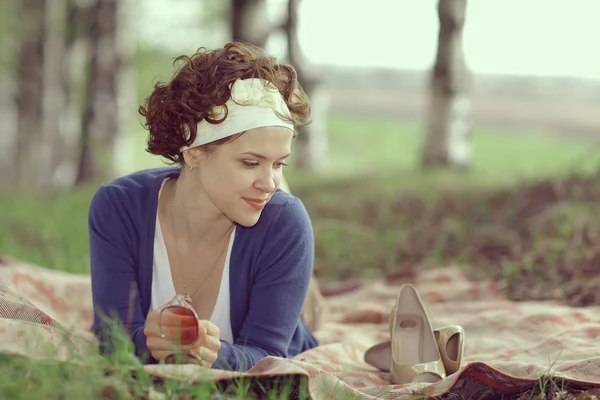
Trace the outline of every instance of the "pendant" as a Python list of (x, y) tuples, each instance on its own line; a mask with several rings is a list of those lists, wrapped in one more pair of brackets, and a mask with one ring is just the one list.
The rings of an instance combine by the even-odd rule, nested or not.
[(192, 304), (193, 301), (187, 289), (185, 289), (185, 294), (184, 298), (186, 302), (189, 302), (187, 303)]

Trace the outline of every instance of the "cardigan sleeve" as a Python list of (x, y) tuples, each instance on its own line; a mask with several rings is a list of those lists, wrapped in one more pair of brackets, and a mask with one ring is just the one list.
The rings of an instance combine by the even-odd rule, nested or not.
[(213, 368), (230, 369), (240, 371), (249, 369), (266, 356), (287, 357), (287, 351), (300, 319), (303, 306), (306, 297), (314, 263), (314, 236), (310, 219), (301, 201), (295, 197), (282, 205), (278, 215), (268, 229), (256, 266), (257, 270), (250, 291), (250, 301), (247, 314), (240, 331), (233, 344), (222, 341), (222, 345), (217, 362), (213, 363)]
[(133, 249), (132, 230), (127, 229), (127, 221), (131, 221), (130, 217), (119, 213), (119, 201), (115, 188), (104, 186), (97, 191), (92, 199), (88, 215), (92, 296), (94, 311), (94, 320), (92, 330), (99, 342), (99, 349), (102, 354), (109, 355), (115, 352), (116, 348), (121, 348), (129, 343), (116, 343), (119, 335), (114, 333), (116, 327), (124, 330), (134, 345), (136, 355), (142, 358), (146, 357), (145, 362), (153, 362), (146, 345), (146, 339), (143, 331), (145, 320), (142, 310), (141, 299), (137, 284), (137, 269)]

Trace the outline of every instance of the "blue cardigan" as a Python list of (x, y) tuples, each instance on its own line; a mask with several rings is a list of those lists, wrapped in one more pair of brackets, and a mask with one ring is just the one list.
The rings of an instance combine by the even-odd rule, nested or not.
[[(252, 227), (237, 226), (231, 255), (230, 282), (231, 325), (234, 341), (233, 345), (222, 341), (218, 359), (212, 368), (242, 371), (249, 369), (265, 356), (292, 357), (317, 345), (317, 341), (300, 317), (313, 269), (314, 253), (314, 240), (311, 222), (302, 202), (294, 196), (278, 190), (263, 210), (258, 223)], [(116, 179), (101, 186), (92, 199), (88, 215), (91, 267), (92, 294), (94, 310), (93, 331), (99, 340), (101, 353), (108, 354), (114, 349), (110, 327), (105, 316), (112, 316), (112, 323), (119, 322), (129, 333), (137, 356), (149, 363), (156, 363), (148, 350), (143, 329), (150, 308), (153, 273), (153, 245), (159, 188), (165, 177), (178, 177), (180, 168), (158, 168), (138, 172)]]

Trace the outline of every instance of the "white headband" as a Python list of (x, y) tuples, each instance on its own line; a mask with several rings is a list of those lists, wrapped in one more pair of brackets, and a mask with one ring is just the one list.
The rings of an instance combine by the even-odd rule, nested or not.
[[(269, 82), (255, 78), (242, 80), (238, 79), (231, 86), (231, 98), (226, 103), (228, 110), (227, 118), (219, 124), (210, 123), (205, 120), (200, 121), (197, 125), (197, 136), (193, 143), (180, 149), (182, 151), (216, 141), (250, 129), (271, 126), (280, 126), (294, 131), (294, 125), (281, 119), (278, 115), (289, 116), (291, 115), (283, 97), (275, 86)], [(213, 119), (220, 119), (225, 115), (224, 106), (215, 106), (210, 114)]]

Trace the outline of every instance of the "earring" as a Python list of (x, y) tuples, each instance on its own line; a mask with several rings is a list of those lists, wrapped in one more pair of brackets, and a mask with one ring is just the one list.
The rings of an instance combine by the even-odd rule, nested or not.
[(189, 168), (191, 172), (192, 170), (193, 172), (193, 167), (194, 169), (193, 165), (190, 164)]

